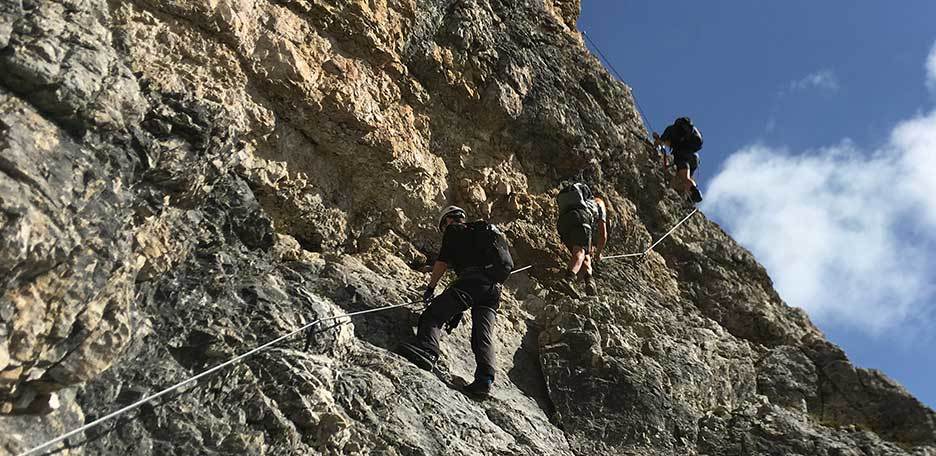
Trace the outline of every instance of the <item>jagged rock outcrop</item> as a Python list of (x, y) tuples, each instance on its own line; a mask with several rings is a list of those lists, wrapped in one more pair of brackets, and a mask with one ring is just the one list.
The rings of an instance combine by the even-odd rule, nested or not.
[(644, 133), (627, 87), (616, 82), (585, 49), (575, 27), (579, 6), (575, 0), (395, 0), (383, 1), (231, 0), (13, 0), (0, 5), (0, 439), (0, 449), (15, 454), (322, 317), (410, 302), (427, 279), (419, 269), (439, 246), (434, 214), (451, 202), (506, 228), (518, 263), (536, 267), (509, 280), (497, 327), (498, 381), (493, 399), (476, 403), (450, 388), (473, 372), (466, 324), (444, 339), (442, 366), (430, 375), (391, 352), (412, 330), (418, 310), (414, 305), (367, 315), (284, 343), (70, 440), (62, 454), (456, 454), (936, 455), (936, 414), (880, 372), (857, 368), (798, 311), (785, 305), (754, 258), (701, 214), (692, 218), (642, 262), (604, 262), (598, 269), (601, 296), (575, 301), (553, 287), (561, 249), (553, 228), (555, 188), (563, 178), (586, 178), (608, 194), (618, 226), (611, 247), (615, 252), (638, 252), (686, 214), (638, 136)]

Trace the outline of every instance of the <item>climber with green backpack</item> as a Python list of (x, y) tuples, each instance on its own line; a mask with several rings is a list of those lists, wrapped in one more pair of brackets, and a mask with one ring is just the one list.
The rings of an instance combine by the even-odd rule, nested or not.
[[(692, 178), (699, 164), (699, 152), (702, 148), (703, 141), (701, 133), (688, 117), (681, 117), (676, 119), (674, 123), (666, 128), (663, 134), (653, 133), (654, 147), (666, 146), (671, 149), (676, 170), (670, 185), (682, 195), (687, 195), (690, 202), (697, 203), (702, 201), (702, 196), (696, 183)], [(662, 157), (664, 167), (668, 166), (665, 152)]]
[[(412, 342), (401, 344), (399, 353), (418, 366), (431, 371), (439, 357), (439, 342), (443, 328), (450, 333), (460, 324), (463, 313), (470, 308), (472, 313), (471, 347), (476, 359), (476, 369), (473, 382), (463, 388), (463, 392), (477, 396), (488, 396), (495, 377), (494, 327), (496, 314), (499, 304), (502, 283), (511, 275), (513, 264), (506, 238), (497, 227), (483, 220), (467, 223), (465, 211), (457, 206), (449, 206), (442, 211), (438, 223), (438, 230), (443, 233), (442, 243), (423, 297), (428, 306), (419, 319), (416, 337)], [(451, 286), (435, 297), (435, 288), (446, 271), (452, 268), (458, 277)]]
[(573, 282), (582, 274), (587, 294), (592, 297), (598, 293), (593, 277), (592, 254), (599, 260), (607, 240), (607, 207), (602, 197), (594, 195), (590, 187), (582, 182), (563, 186), (557, 197), (558, 214), (557, 228), (562, 242), (572, 255), (565, 273), (564, 289), (573, 297), (579, 297)]

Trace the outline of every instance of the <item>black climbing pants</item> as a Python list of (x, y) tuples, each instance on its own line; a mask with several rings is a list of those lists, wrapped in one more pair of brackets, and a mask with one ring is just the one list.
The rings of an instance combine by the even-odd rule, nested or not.
[(458, 314), (470, 308), (472, 318), (471, 347), (476, 359), (475, 378), (489, 377), (493, 379), (495, 374), (494, 333), (496, 310), (499, 306), (500, 292), (500, 285), (484, 280), (458, 280), (450, 287), (433, 299), (430, 305), (420, 316), (416, 339), (417, 345), (435, 355), (439, 355), (439, 342), (443, 325)]

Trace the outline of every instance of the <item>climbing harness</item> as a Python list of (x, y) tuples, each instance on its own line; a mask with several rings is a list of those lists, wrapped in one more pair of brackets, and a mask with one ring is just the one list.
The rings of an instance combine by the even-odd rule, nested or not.
[[(179, 389), (213, 373), (264, 350), (313, 327), (318, 324), (330, 321), (336, 321), (333, 325), (310, 332), (306, 341), (306, 350), (311, 344), (310, 338), (314, 335), (350, 322), (352, 317), (394, 309), (423, 303), (423, 299), (416, 301), (343, 314), (319, 319), (311, 322), (293, 331), (266, 343), (205, 371), (137, 401), (120, 409), (21, 453), (17, 456), (26, 456), (44, 449), (128, 412), (146, 403)], [(511, 271), (511, 275), (530, 269), (531, 265)], [(347, 317), (348, 320), (338, 321)]]
[(652, 249), (669, 236), (680, 226), (685, 222), (693, 215), (698, 212), (698, 208), (694, 208), (691, 212), (662, 236), (643, 252), (632, 253), (602, 257), (602, 260), (608, 260), (633, 257), (642, 257), (647, 255)]

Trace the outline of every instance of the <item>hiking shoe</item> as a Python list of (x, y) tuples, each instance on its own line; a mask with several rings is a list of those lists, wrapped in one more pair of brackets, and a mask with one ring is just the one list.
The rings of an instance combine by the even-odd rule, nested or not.
[(587, 296), (597, 296), (597, 289), (595, 281), (592, 276), (588, 276), (585, 280), (585, 291)]
[(681, 199), (684, 208), (689, 209), (695, 208), (695, 203), (691, 194), (685, 194)]
[(702, 201), (704, 199), (703, 198), (700, 191), (697, 186), (693, 186), (690, 190), (690, 194), (689, 197), (690, 201), (694, 203), (698, 203)]
[(405, 358), (417, 366), (425, 370), (429, 371), (433, 370), (438, 359), (438, 356), (426, 350), (411, 343), (403, 343), (398, 348), (397, 352)]
[(462, 387), (462, 392), (469, 395), (477, 397), (489, 397), (492, 387), (493, 379), (487, 378), (480, 378), (475, 380), (471, 383)]
[(567, 271), (564, 278), (559, 280), (558, 286), (559, 290), (564, 293), (575, 299), (579, 299), (581, 296), (575, 288), (573, 284), (575, 280), (575, 275)]

